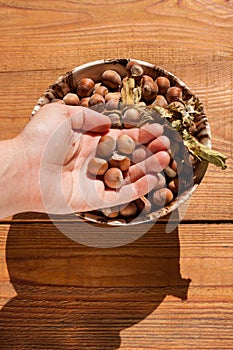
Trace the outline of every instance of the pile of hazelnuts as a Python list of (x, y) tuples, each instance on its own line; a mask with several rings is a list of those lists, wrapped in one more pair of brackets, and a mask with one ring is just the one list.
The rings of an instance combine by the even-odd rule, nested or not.
[[(139, 145), (127, 134), (122, 134), (116, 139), (106, 134), (100, 138), (95, 155), (88, 163), (88, 171), (90, 175), (102, 180), (107, 188), (114, 190), (120, 189), (131, 165), (139, 163), (153, 153), (166, 150), (170, 157), (169, 165), (162, 171), (155, 174), (158, 180), (156, 187), (148, 194), (136, 200), (119, 207), (107, 208), (97, 212), (104, 220), (119, 219), (130, 220), (137, 217), (141, 213), (146, 215), (162, 208), (170, 203), (183, 191), (191, 186), (193, 170), (190, 160), (190, 156), (177, 132), (172, 129), (160, 115), (153, 110), (154, 106), (166, 108), (173, 105), (179, 106), (182, 95), (182, 88), (173, 84), (167, 76), (157, 76), (154, 80), (151, 76), (144, 74), (143, 68), (138, 63), (130, 61), (126, 67), (126, 76), (122, 77), (118, 72), (112, 69), (108, 69), (103, 72), (99, 81), (95, 81), (89, 77), (85, 77), (77, 81), (75, 91), (69, 92), (63, 97), (62, 103), (92, 108), (107, 115), (111, 121), (112, 128), (128, 129), (133, 128), (147, 128), (149, 124), (156, 123), (164, 128), (159, 138), (153, 138)], [(122, 89), (124, 81), (129, 78), (134, 78), (135, 88), (140, 87), (141, 98), (136, 105), (125, 105), (122, 99)]]
[[(72, 105), (79, 105), (90, 108), (98, 104), (98, 110), (104, 109), (110, 107), (110, 108), (117, 107), (117, 105), (121, 100), (121, 90), (123, 79), (117, 71), (110, 69), (103, 71), (101, 78), (101, 81), (96, 82), (92, 79), (87, 77), (80, 79), (77, 83), (76, 91), (67, 93), (62, 100), (67, 104)], [(141, 105), (156, 105), (162, 107), (166, 107), (171, 103), (179, 100), (182, 96), (182, 89), (177, 86), (171, 86), (170, 80), (164, 76), (158, 76), (155, 80), (150, 76), (143, 73), (143, 68), (138, 64), (130, 60), (126, 67), (126, 71), (129, 77), (134, 78), (136, 85), (141, 86)]]

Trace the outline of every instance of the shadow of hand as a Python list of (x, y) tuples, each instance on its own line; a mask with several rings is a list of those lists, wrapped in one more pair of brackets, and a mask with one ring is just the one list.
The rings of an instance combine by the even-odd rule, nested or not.
[[(171, 294), (183, 300), (187, 299), (187, 292), (190, 280), (183, 279), (180, 274), (179, 261), (179, 246), (178, 227), (170, 234), (165, 233), (165, 224), (156, 224), (142, 237), (136, 241), (125, 246), (108, 249), (90, 248), (79, 244), (68, 239), (51, 223), (21, 223), (17, 225), (12, 224), (8, 236), (6, 258), (11, 281), (17, 293), (17, 297), (8, 302), (0, 312), (0, 346), (1, 350), (12, 349), (47, 349), (80, 349), (111, 350), (120, 348), (120, 332), (142, 320), (155, 310), (167, 295)], [(87, 225), (80, 222), (80, 230), (87, 230)], [(73, 226), (71, 222), (66, 224)]]

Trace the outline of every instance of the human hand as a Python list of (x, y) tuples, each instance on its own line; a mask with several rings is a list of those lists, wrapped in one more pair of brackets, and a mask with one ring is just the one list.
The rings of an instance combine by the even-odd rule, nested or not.
[[(131, 167), (125, 182), (119, 190), (106, 190), (103, 182), (88, 176), (87, 169), (88, 160), (94, 156), (99, 139), (105, 133), (117, 138), (122, 133), (127, 133), (138, 143), (141, 137), (139, 129), (122, 130), (110, 129), (110, 121), (108, 117), (86, 108), (68, 106), (54, 103), (45, 106), (35, 115), (20, 134), (14, 139), (15, 149), (20, 148), (21, 166), (24, 170), (24, 177), (21, 181), (21, 192), (25, 191), (26, 195), (22, 196), (23, 200), (21, 207), (23, 211), (36, 211), (60, 214), (86, 211), (123, 204), (138, 198), (147, 193), (156, 186), (157, 178), (151, 172), (161, 171), (166, 167), (169, 161), (169, 155), (165, 152), (159, 152), (151, 156), (145, 161)], [(17, 149), (15, 152), (17, 157)]]

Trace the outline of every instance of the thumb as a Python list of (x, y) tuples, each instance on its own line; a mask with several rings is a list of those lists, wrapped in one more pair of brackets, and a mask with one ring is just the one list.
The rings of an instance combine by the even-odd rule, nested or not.
[(108, 131), (111, 125), (111, 121), (110, 120), (107, 116), (90, 109), (84, 107), (80, 107), (68, 106), (68, 117), (69, 117), (71, 121), (71, 125), (72, 129), (77, 130), (81, 130), (89, 132), (104, 132)]

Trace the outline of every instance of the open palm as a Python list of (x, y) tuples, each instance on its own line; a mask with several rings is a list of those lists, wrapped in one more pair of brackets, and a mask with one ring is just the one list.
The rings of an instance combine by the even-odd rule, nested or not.
[[(170, 160), (167, 153), (162, 151), (152, 155), (144, 161), (136, 165), (131, 165), (122, 187), (118, 190), (105, 189), (104, 182), (89, 175), (87, 169), (88, 160), (95, 155), (98, 142), (104, 132), (116, 138), (123, 133), (127, 133), (138, 143), (142, 141), (139, 129), (122, 130), (110, 129), (110, 121), (108, 117), (91, 110), (81, 107), (72, 107), (54, 103), (43, 107), (32, 119), (20, 135), (25, 146), (28, 166), (28, 182), (33, 195), (33, 210), (59, 214), (86, 211), (123, 204), (138, 198), (147, 193), (156, 186), (157, 180), (155, 173), (164, 169)], [(151, 138), (160, 136), (163, 130), (155, 130), (155, 135)]]

